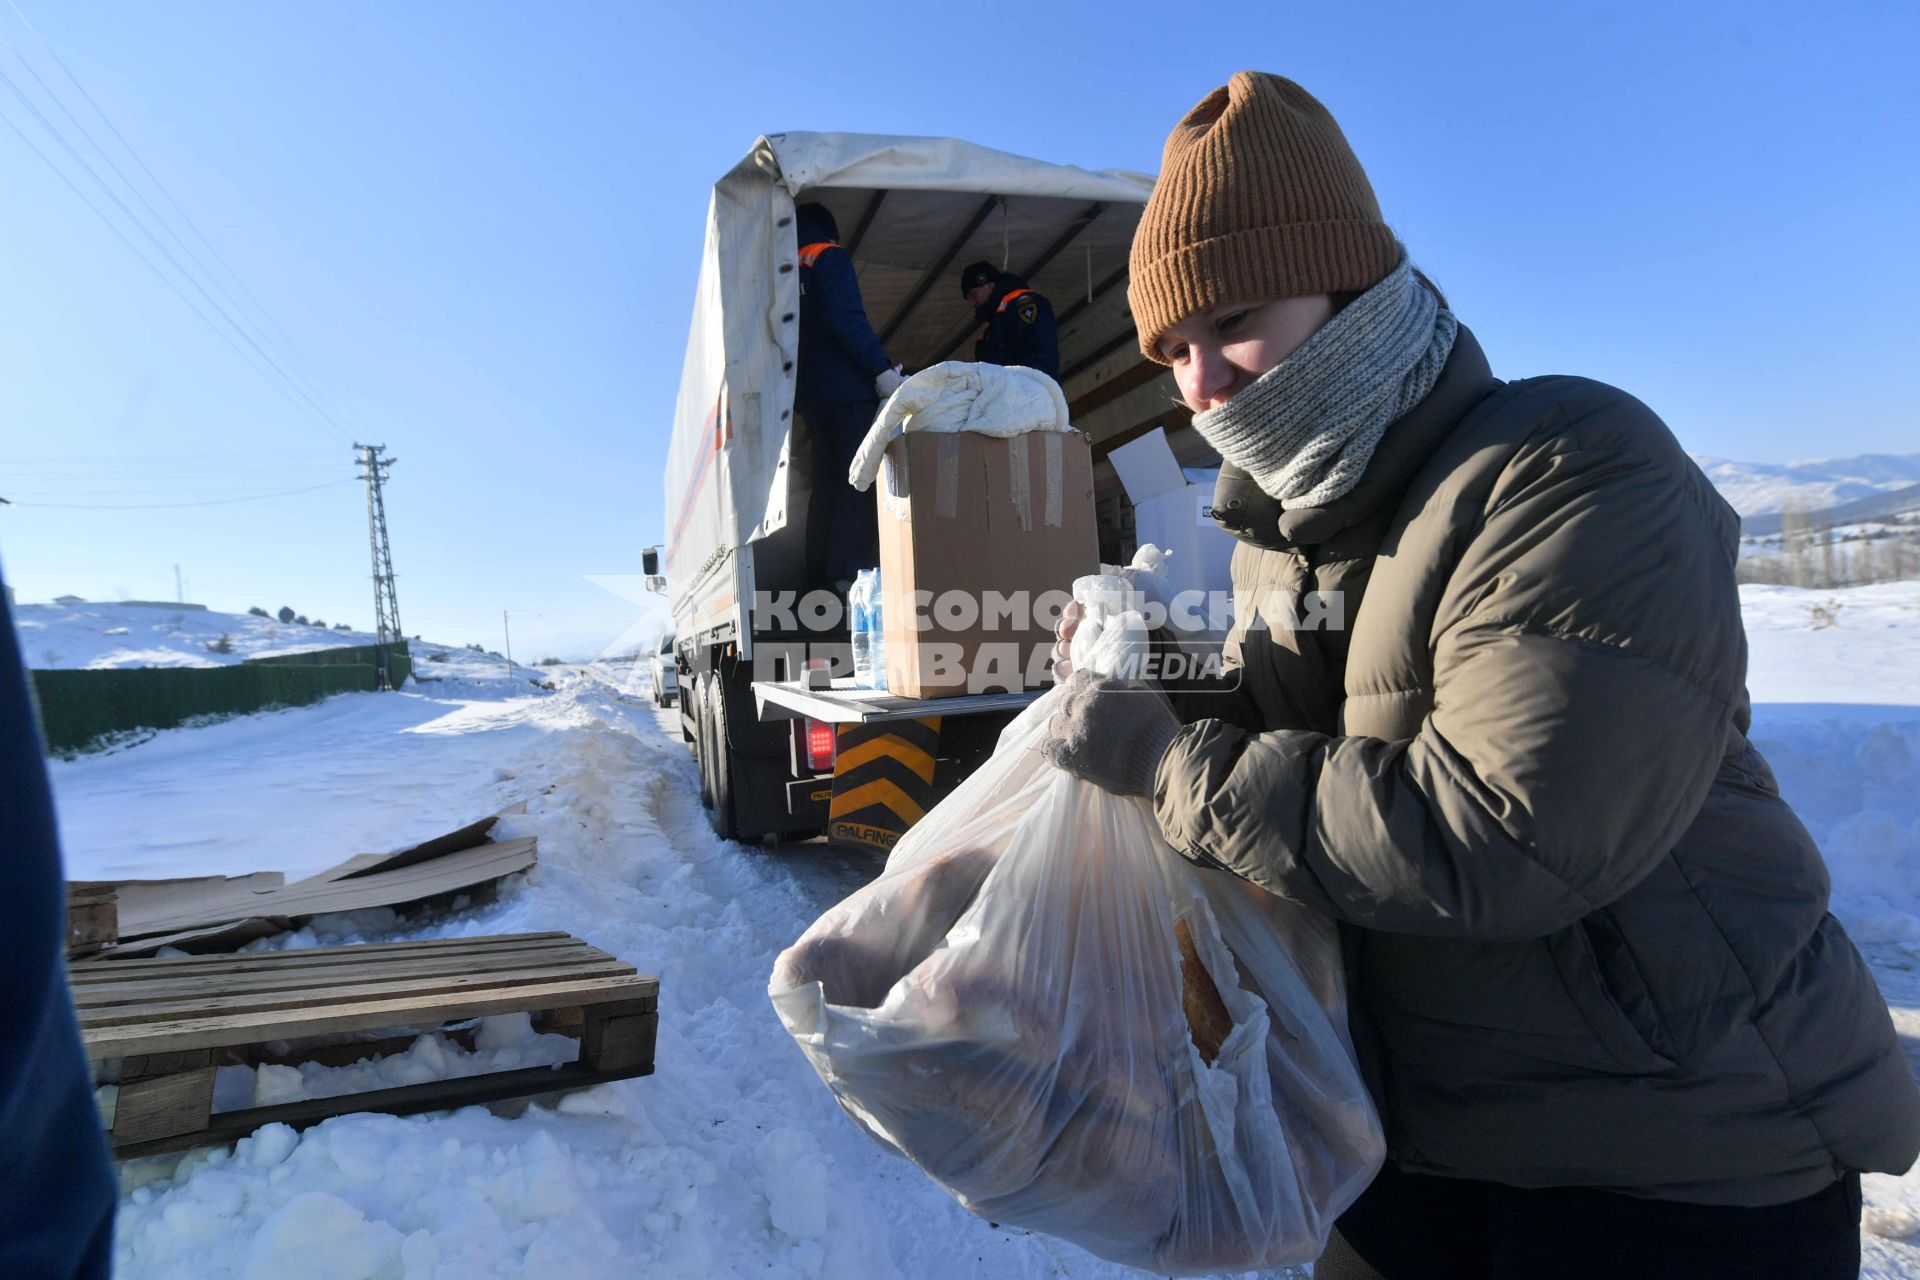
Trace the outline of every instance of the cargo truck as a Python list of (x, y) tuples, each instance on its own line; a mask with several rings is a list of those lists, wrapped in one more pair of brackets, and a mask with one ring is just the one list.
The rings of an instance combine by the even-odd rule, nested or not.
[(800, 302), (795, 202), (818, 201), (833, 211), (859, 278), (869, 318), (888, 351), (909, 373), (948, 359), (970, 360), (980, 326), (957, 286), (960, 267), (982, 258), (1016, 271), (1053, 302), (1070, 420), (1092, 440), (1103, 559), (1129, 554), (1127, 511), (1103, 458), (1109, 449), (1164, 425), (1180, 460), (1204, 466), (1211, 456), (1191, 430), (1166, 370), (1140, 356), (1126, 300), (1128, 248), (1153, 179), (1130, 171), (1088, 169), (1015, 156), (953, 139), (795, 132), (763, 136), (713, 190), (665, 474), (666, 541), (645, 554), (647, 574), (663, 574), (673, 620), (680, 728), (699, 760), (702, 798), (718, 834), (739, 840), (827, 833), (844, 842), (884, 847), (991, 750), (1000, 727), (1039, 691), (912, 700), (859, 689), (801, 657), (819, 652), (820, 633), (798, 627), (790, 610), (753, 607), (806, 592), (806, 507), (815, 484), (847, 484), (846, 476), (809, 476), (806, 424), (794, 410)]

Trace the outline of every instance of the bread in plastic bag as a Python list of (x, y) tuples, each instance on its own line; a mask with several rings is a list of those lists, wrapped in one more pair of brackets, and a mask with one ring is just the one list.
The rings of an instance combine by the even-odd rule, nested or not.
[[(1351, 1056), (1337, 939), (1329, 921), (1225, 873), (1192, 866), (1166, 845), (1147, 801), (1114, 796), (1057, 770), (1039, 753), (1059, 690), (1040, 698), (1003, 732), (994, 755), (902, 839), (880, 877), (825, 913), (777, 962), (768, 990), (780, 1017), (843, 1107), (872, 1135), (912, 1160), (978, 1216), (1063, 1237), (1105, 1258), (1167, 1274), (1242, 1270), (1309, 1261), (1320, 1253), (1333, 1221), (1370, 1181), (1384, 1154), (1379, 1122)], [(1117, 672), (1144, 649), (1146, 630), (1121, 579), (1076, 582), (1075, 595), (1090, 607), (1073, 655), (1088, 670)]]

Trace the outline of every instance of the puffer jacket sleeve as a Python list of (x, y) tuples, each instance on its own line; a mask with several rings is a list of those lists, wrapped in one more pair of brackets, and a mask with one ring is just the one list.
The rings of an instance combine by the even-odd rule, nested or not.
[[(1433, 709), (1413, 738), (1399, 741), (1284, 730), (1254, 733), (1216, 720), (1186, 726), (1163, 759), (1156, 780), (1156, 809), (1169, 840), (1188, 855), (1367, 928), (1407, 933), (1495, 938), (1538, 937), (1569, 925), (1627, 891), (1673, 846), (1702, 806), (1725, 749), (1744, 675), (1744, 643), (1732, 570), (1732, 516), (1650, 410), (1613, 389), (1567, 379), (1574, 389), (1542, 410), (1547, 424), (1527, 438), (1480, 495), (1458, 495), (1441, 560), (1454, 555), (1431, 629)], [(1396, 588), (1377, 571), (1365, 607), (1415, 609), (1380, 598)]]
[(824, 330), (851, 362), (870, 378), (891, 367), (884, 345), (871, 327), (851, 258), (843, 249), (833, 248), (821, 254), (813, 269), (813, 285), (818, 290), (821, 303), (820, 314)]
[[(1218, 720), (1250, 730), (1262, 729), (1259, 713), (1248, 692), (1244, 675), (1240, 636), (1231, 634), (1226, 638), (1220, 672), (1210, 677), (1190, 677), (1170, 683), (1165, 689), (1175, 714), (1183, 725), (1205, 720)], [(1164, 654), (1180, 650), (1180, 644), (1173, 632), (1163, 629), (1153, 633), (1154, 648)]]

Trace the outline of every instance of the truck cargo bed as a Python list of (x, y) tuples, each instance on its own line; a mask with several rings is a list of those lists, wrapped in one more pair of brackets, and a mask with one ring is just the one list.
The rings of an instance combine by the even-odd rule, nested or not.
[(998, 712), (1017, 712), (1039, 698), (1046, 690), (1032, 690), (1014, 693), (1000, 692), (929, 699), (900, 698), (885, 691), (855, 687), (850, 679), (841, 679), (824, 688), (809, 689), (796, 682), (757, 681), (752, 687), (760, 720), (809, 718), (832, 724), (861, 724), (933, 716), (958, 716)]

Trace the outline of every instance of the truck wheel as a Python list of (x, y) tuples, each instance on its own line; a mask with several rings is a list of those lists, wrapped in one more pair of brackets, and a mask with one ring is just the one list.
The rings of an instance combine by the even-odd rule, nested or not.
[(733, 757), (728, 745), (729, 737), (725, 695), (721, 679), (716, 676), (709, 679), (705, 707), (711, 756), (710, 787), (713, 799), (710, 815), (713, 831), (723, 839), (734, 840), (740, 836), (733, 803)]
[(710, 745), (710, 718), (707, 712), (707, 690), (711, 682), (707, 676), (700, 676), (695, 679), (690, 707), (694, 715), (695, 727), (692, 745), (698, 768), (700, 801), (703, 808), (711, 809), (713, 802), (711, 772), (713, 752)]

